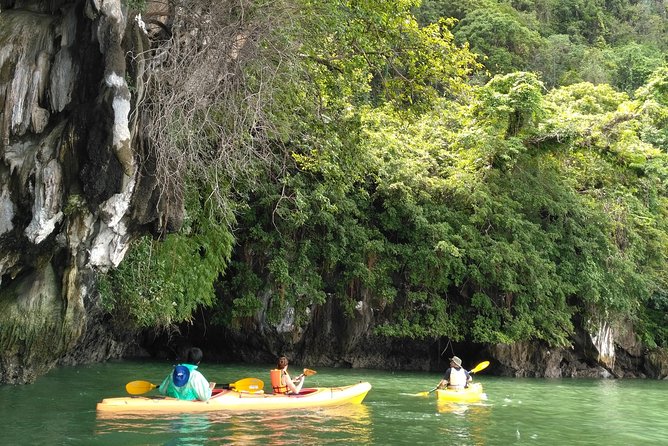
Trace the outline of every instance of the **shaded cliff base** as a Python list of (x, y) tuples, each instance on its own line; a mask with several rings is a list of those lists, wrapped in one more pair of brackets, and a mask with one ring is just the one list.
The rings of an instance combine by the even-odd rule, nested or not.
[(172, 331), (134, 333), (114, 325), (107, 315), (90, 306), (86, 329), (73, 348), (56, 360), (35, 362), (40, 367), (32, 367), (26, 358), (20, 358), (22, 352), (5, 356), (0, 366), (3, 383), (19, 384), (30, 383), (53, 367), (102, 362), (110, 359), (155, 358), (178, 361), (189, 347), (195, 345), (204, 349), (206, 363), (234, 363), (241, 362), (265, 367), (273, 365), (278, 355), (285, 354), (295, 363), (311, 367), (358, 368), (411, 371), (442, 372), (448, 367), (448, 358), (455, 354), (464, 360), (464, 366), (470, 369), (480, 362), (487, 360), (491, 363), (484, 373), (490, 376), (549, 378), (633, 378), (666, 379), (668, 375), (668, 352), (662, 350), (642, 351), (638, 357), (617, 346), (615, 350), (615, 365), (610, 368), (598, 362), (584, 346), (576, 345), (572, 348), (550, 348), (539, 343), (521, 343), (510, 345), (484, 345), (465, 343), (450, 343), (446, 340), (427, 342), (384, 339), (368, 335), (347, 351), (342, 350), (342, 336), (329, 338), (327, 342), (307, 338), (294, 344), (283, 334), (273, 333), (269, 335), (250, 330), (236, 331), (214, 327), (199, 321)]
[[(51, 290), (59, 285), (52, 274), (39, 280), (22, 281), (18, 278), (0, 294), (0, 307), (22, 296), (32, 296), (31, 300), (22, 301), (25, 308), (40, 309), (46, 316), (42, 318), (28, 317), (28, 312), (13, 311), (18, 326), (30, 326), (32, 335), (25, 338), (26, 333), (10, 332), (22, 339), (30, 339), (30, 355), (24, 347), (5, 352), (0, 359), (0, 382), (15, 384), (30, 383), (54, 367), (100, 362), (111, 359), (156, 358), (176, 361), (184, 357), (185, 350), (194, 344), (204, 349), (206, 362), (215, 363), (241, 362), (271, 367), (279, 355), (287, 355), (293, 363), (315, 367), (361, 368), (387, 370), (442, 372), (448, 367), (448, 358), (454, 355), (461, 357), (468, 369), (485, 360), (491, 361), (485, 375), (516, 377), (555, 378), (631, 378), (665, 379), (668, 375), (668, 351), (643, 347), (629, 328), (597, 331), (594, 337), (582, 327), (577, 331), (569, 348), (552, 348), (539, 342), (526, 342), (509, 345), (488, 345), (452, 342), (446, 339), (428, 341), (388, 339), (373, 335), (373, 320), (361, 313), (352, 319), (345, 318), (335, 303), (329, 302), (314, 312), (309, 325), (300, 331), (291, 327), (282, 331), (258, 319), (249, 319), (235, 329), (215, 326), (206, 311), (200, 311), (191, 324), (184, 324), (169, 331), (145, 331), (137, 334), (118, 314), (114, 319), (101, 308), (97, 299), (90, 297), (75, 305), (66, 305), (56, 297), (61, 294)], [(41, 287), (28, 292), (20, 288), (26, 283), (42, 283)], [(58, 322), (63, 315), (75, 309), (78, 317), (65, 318), (69, 323)], [(21, 346), (26, 342), (15, 342), (10, 345)], [(31, 325), (19, 324), (30, 319)]]
[(465, 367), (472, 368), (481, 361), (490, 360), (490, 365), (485, 371), (486, 375), (513, 377), (558, 378), (633, 378), (666, 379), (668, 375), (668, 350), (648, 350), (634, 344), (633, 348), (615, 343), (612, 363), (608, 357), (604, 362), (584, 331), (579, 333), (570, 348), (552, 348), (538, 342), (528, 342), (509, 345), (484, 345), (468, 343), (451, 343), (446, 339), (435, 341), (392, 340), (366, 334), (350, 346), (350, 336), (345, 334), (334, 335), (325, 329), (315, 336), (299, 338), (295, 344), (292, 334), (280, 334), (266, 328), (247, 327), (238, 331), (215, 327), (200, 318), (192, 324), (183, 326), (177, 331), (158, 335), (145, 334), (140, 343), (149, 355), (163, 359), (178, 360), (187, 348), (194, 345), (200, 346), (205, 352), (207, 362), (237, 362), (272, 365), (278, 356), (284, 354), (291, 358), (291, 362), (316, 367), (364, 368), (390, 370), (442, 372), (448, 367), (448, 358), (454, 354), (463, 358)]

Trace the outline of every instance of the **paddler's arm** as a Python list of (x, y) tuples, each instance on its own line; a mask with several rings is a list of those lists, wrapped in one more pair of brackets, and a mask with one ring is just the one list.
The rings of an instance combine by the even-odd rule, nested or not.
[(449, 382), (449, 377), (451, 372), (451, 368), (447, 368), (445, 372), (443, 377), (439, 383), (437, 387), (438, 389), (442, 389), (446, 387)]
[(284, 371), (283, 374), (282, 378), (283, 380), (283, 384), (288, 388), (291, 393), (295, 393), (295, 394), (299, 392), (296, 387), (293, 381), (287, 371)]
[[(197, 399), (201, 401), (207, 401), (211, 397), (213, 388), (211, 385), (201, 373), (195, 370), (191, 372), (190, 384), (194, 390), (197, 396)], [(212, 384), (215, 385), (215, 383)]]

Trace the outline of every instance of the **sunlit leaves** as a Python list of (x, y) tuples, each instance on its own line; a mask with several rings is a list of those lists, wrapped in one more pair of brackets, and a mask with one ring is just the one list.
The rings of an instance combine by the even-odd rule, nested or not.
[(489, 120), (491, 124), (504, 132), (504, 136), (508, 138), (518, 135), (520, 132), (530, 130), (540, 117), (542, 110), (542, 84), (535, 74), (520, 72), (496, 76), (480, 89), (480, 102), (477, 109), (479, 115)]
[[(633, 99), (609, 86), (582, 82), (548, 92), (535, 73), (517, 72), (495, 76), (485, 85), (475, 87), (466, 83), (476, 64), (470, 51), (455, 44), (449, 20), (420, 27), (409, 10), (418, 2), (308, 1), (284, 37), (299, 42), (298, 57), (290, 57), (291, 68), (274, 91), (275, 146), (281, 161), (254, 173), (260, 185), (240, 193), (244, 206), (239, 208), (235, 255), (218, 287), (217, 321), (234, 326), (261, 313), (269, 324), (306, 327), (315, 307), (332, 299), (348, 318), (356, 318), (364, 308), (378, 335), (419, 339), (440, 338), (496, 343), (539, 340), (553, 345), (568, 346), (575, 314), (630, 318), (652, 328), (660, 324), (667, 280), (668, 214), (666, 151), (666, 69), (657, 70)], [(474, 37), (493, 33), (490, 23), (501, 23), (508, 57), (529, 55), (537, 37), (518, 15), (482, 10), (492, 1), (469, 1), (455, 14), (479, 11), (460, 25)], [(602, 55), (603, 48), (589, 49), (562, 36), (551, 43), (569, 54), (552, 59), (555, 80), (586, 54)], [(595, 9), (588, 8), (563, 27), (581, 32), (584, 25), (602, 26)], [(166, 268), (159, 264), (162, 276), (151, 283), (184, 295), (185, 280), (166, 282)], [(567, 16), (573, 12), (551, 1), (535, 6)], [(178, 244), (180, 256), (193, 250), (189, 244)], [(570, 80), (599, 77), (576, 72)], [(663, 332), (645, 336), (662, 342)], [(528, 11), (531, 2), (513, 2)], [(638, 311), (648, 302), (653, 311)], [(152, 295), (169, 293), (151, 288)]]

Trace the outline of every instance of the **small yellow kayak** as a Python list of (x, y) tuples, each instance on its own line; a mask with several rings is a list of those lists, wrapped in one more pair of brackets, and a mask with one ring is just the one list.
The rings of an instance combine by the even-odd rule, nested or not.
[(469, 387), (460, 390), (448, 389), (440, 389), (436, 390), (438, 401), (451, 402), (476, 402), (487, 398), (486, 394), (483, 391), (482, 383), (472, 383)]
[(372, 386), (367, 382), (361, 382), (356, 384), (342, 387), (329, 387), (302, 389), (299, 395), (280, 395), (259, 393), (241, 392), (230, 390), (214, 389), (214, 395), (207, 401), (188, 401), (165, 397), (128, 397), (106, 398), (97, 404), (97, 412), (154, 413), (166, 413), (257, 410), (289, 409), (331, 407), (346, 404), (361, 404)]

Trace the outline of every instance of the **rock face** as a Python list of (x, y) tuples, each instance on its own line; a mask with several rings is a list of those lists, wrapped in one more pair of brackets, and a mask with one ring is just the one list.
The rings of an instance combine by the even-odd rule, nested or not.
[(448, 366), (448, 358), (455, 354), (466, 359), (465, 367), (471, 368), (488, 359), (491, 363), (485, 374), (516, 377), (555, 378), (647, 378), (664, 379), (668, 376), (667, 355), (660, 351), (648, 351), (637, 341), (630, 322), (612, 327), (606, 322), (574, 320), (578, 328), (570, 348), (553, 348), (538, 342), (521, 342), (510, 345), (480, 345), (468, 343), (451, 343), (447, 340), (433, 341), (387, 339), (373, 335), (373, 329), (378, 322), (372, 308), (362, 296), (352, 317), (345, 317), (343, 309), (333, 299), (311, 310), (308, 324), (300, 329), (293, 326), (292, 312), (288, 309), (279, 324), (269, 324), (261, 312), (256, 318), (249, 318), (238, 328), (219, 328), (206, 321), (206, 315), (200, 314), (194, 324), (183, 328), (179, 336), (170, 335), (170, 339), (148, 339), (144, 342), (155, 355), (173, 357), (171, 353), (165, 353), (165, 345), (173, 346), (172, 351), (184, 351), (188, 345), (197, 345), (206, 349), (208, 360), (239, 361), (272, 365), (279, 355), (287, 355), (292, 362), (312, 367), (316, 366), (394, 370), (444, 371)]
[(134, 211), (155, 186), (140, 174), (132, 148), (136, 130), (129, 119), (131, 110), (139, 97), (131, 95), (128, 80), (135, 85), (142, 72), (133, 66), (134, 79), (130, 77), (126, 55), (140, 52), (147, 40), (139, 20), (130, 20), (121, 0), (0, 0), (0, 192), (0, 383), (28, 383), (60, 361), (102, 360), (123, 354), (124, 343), (105, 327), (95, 289), (96, 273), (118, 266), (131, 242), (133, 225), (144, 224), (161, 217), (153, 207), (152, 214), (143, 207), (141, 215)]
[(512, 345), (500, 345), (490, 346), (485, 349), (486, 355), (495, 358), (495, 372), (504, 376), (558, 378), (566, 377), (577, 378), (652, 378), (664, 379), (668, 377), (668, 368), (666, 364), (666, 354), (660, 350), (650, 351), (639, 342), (630, 322), (620, 323), (612, 327), (607, 321), (577, 320), (578, 328), (571, 348), (550, 348), (540, 343), (519, 343)]

